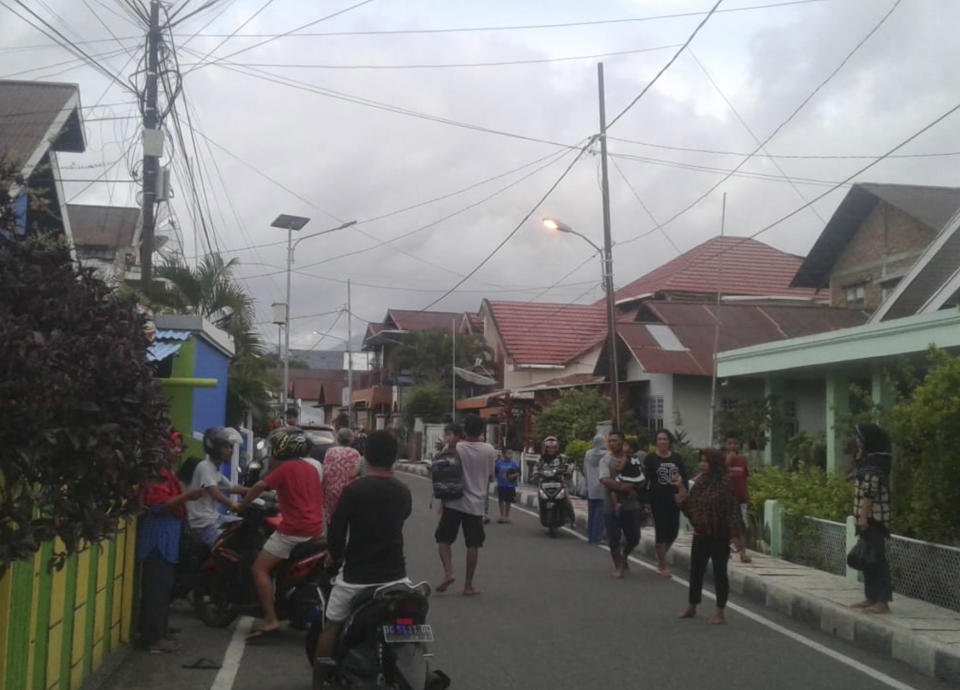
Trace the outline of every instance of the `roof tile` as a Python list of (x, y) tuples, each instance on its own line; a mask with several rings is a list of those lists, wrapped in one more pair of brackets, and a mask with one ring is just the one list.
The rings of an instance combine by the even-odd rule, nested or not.
[(516, 365), (563, 365), (602, 341), (606, 334), (606, 312), (601, 303), (592, 305), (493, 301), (486, 301), (506, 350)]

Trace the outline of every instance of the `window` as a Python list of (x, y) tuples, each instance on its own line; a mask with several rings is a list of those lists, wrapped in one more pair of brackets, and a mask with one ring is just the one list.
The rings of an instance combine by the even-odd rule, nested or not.
[(648, 407), (647, 422), (648, 430), (655, 433), (664, 428), (664, 397), (661, 395), (654, 395), (648, 397)]
[(864, 283), (847, 286), (844, 288), (845, 302), (849, 305), (862, 305), (865, 301), (865, 292), (866, 284)]
[(797, 416), (797, 405), (795, 400), (785, 400), (783, 405), (785, 433), (787, 438), (791, 438), (799, 433), (799, 422)]

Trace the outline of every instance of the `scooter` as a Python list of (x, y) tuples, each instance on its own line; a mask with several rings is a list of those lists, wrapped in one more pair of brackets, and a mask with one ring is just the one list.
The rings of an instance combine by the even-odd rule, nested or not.
[(541, 463), (537, 470), (538, 482), (538, 505), (540, 521), (543, 526), (548, 528), (551, 537), (556, 538), (558, 531), (564, 524), (568, 517), (566, 480), (568, 472), (566, 462), (550, 464)]
[[(345, 623), (339, 639), (329, 678), (348, 688), (392, 688), (398, 690), (442, 690), (450, 686), (450, 679), (443, 672), (431, 669), (426, 645), (434, 641), (433, 629), (426, 621), (430, 588), (426, 582), (415, 584), (398, 583), (368, 590), (354, 602), (352, 613)], [(322, 617), (311, 624), (304, 643), (308, 662), (313, 668), (316, 647), (324, 622)], [(325, 598), (330, 590), (324, 590)]]
[[(266, 540), (275, 529), (280, 519), (275, 504), (258, 497), (244, 514), (243, 519), (225, 527), (215, 544), (207, 561), (202, 565), (194, 586), (194, 608), (199, 618), (209, 627), (226, 627), (244, 610), (255, 611), (260, 607), (250, 573), (252, 565)], [(322, 540), (313, 540), (297, 545), (292, 551), (289, 558), (280, 565), (274, 573), (275, 587), (275, 605), (279, 619), (289, 619), (291, 627), (302, 630), (308, 628), (313, 621), (322, 616), (322, 588), (329, 588), (330, 575), (322, 567), (326, 552), (326, 543)]]

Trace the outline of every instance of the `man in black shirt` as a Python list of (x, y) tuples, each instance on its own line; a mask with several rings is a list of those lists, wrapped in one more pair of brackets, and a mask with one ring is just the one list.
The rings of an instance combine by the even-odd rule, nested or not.
[(366, 589), (407, 580), (403, 550), (403, 524), (411, 513), (412, 499), (408, 487), (394, 477), (392, 470), (398, 451), (397, 441), (388, 431), (376, 431), (367, 436), (365, 454), (368, 468), (366, 476), (355, 480), (344, 488), (336, 510), (330, 521), (327, 535), (328, 545), (327, 567), (344, 562), (336, 578), (325, 613), (326, 621), (317, 645), (314, 669), (314, 688), (321, 689), (343, 623), (351, 613), (351, 603)]

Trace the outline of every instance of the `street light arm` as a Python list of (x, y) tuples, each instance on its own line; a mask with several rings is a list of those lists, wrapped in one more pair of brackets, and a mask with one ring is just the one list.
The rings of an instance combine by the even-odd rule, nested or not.
[(602, 254), (604, 250), (599, 246), (587, 236), (573, 229), (563, 231), (578, 236), (586, 242), (598, 252)]
[(299, 237), (296, 241), (294, 241), (291, 248), (296, 249), (300, 242), (314, 237), (331, 233), (356, 225), (358, 221), (354, 220), (342, 224), (339, 226), (329, 229), (313, 233)]

